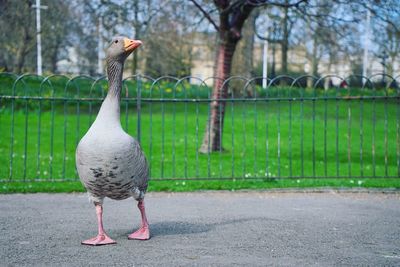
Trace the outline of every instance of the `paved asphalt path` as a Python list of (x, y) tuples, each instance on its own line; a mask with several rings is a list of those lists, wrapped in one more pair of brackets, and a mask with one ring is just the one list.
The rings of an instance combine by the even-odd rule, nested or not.
[(280, 266), (400, 266), (400, 194), (362, 193), (282, 193), (260, 192), (204, 192), (200, 193), (150, 193), (145, 197), (152, 234), (150, 241), (133, 241), (127, 239), (127, 235), (140, 224), (139, 213), (133, 199), (121, 201), (106, 200), (104, 206), (106, 231), (117, 241), (116, 245), (93, 247), (80, 245), (81, 240), (94, 236), (97, 228), (94, 209), (84, 194), (28, 194), (0, 195), (0, 266), (7, 266)]

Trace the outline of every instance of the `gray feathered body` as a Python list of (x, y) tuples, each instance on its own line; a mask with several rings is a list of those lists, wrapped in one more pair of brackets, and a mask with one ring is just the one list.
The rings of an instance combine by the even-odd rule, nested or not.
[(148, 183), (148, 164), (138, 142), (123, 130), (120, 123), (119, 112), (119, 98), (108, 96), (104, 101), (96, 119), (86, 134), (79, 143), (76, 152), (76, 165), (81, 181), (88, 191), (90, 199), (96, 203), (102, 203), (105, 196), (117, 200), (133, 197), (138, 200), (143, 199)]

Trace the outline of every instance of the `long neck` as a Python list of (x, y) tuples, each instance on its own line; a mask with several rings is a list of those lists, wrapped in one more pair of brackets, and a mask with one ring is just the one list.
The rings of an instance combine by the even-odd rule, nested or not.
[(109, 87), (107, 96), (103, 102), (96, 120), (100, 125), (106, 126), (109, 128), (120, 127), (120, 96), (122, 85), (122, 81), (123, 63), (116, 61), (107, 61), (107, 71)]
[(118, 99), (119, 101), (122, 85), (122, 80), (123, 68), (124, 64), (118, 61), (114, 61), (108, 60), (107, 63), (107, 74), (108, 78), (109, 90), (107, 95), (108, 99), (110, 97), (114, 97)]

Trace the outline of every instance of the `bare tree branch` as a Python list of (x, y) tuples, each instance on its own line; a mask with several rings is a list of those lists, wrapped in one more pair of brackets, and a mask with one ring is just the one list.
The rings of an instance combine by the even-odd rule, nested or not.
[(246, 5), (239, 9), (236, 8), (232, 13), (231, 22), (231, 28), (230, 30), (234, 37), (237, 38), (241, 38), (241, 30), (245, 21), (246, 21), (251, 12), (254, 8), (255, 7), (251, 6)]
[(196, 0), (190, 0), (203, 14), (214, 27), (219, 33), (219, 27), (216, 23), (211, 17), (208, 12), (203, 9), (201, 5), (196, 2)]
[(309, 1), (307, 0), (299, 0), (294, 3), (284, 4), (286, 3), (275, 2), (269, 1), (251, 0), (247, 0), (246, 3), (247, 5), (251, 5), (255, 7), (258, 7), (266, 5), (270, 5), (287, 8), (300, 6), (299, 5), (304, 2), (306, 3)]
[(234, 9), (238, 7), (245, 6), (251, 6), (254, 8), (263, 6), (268, 5), (272, 5), (280, 7), (288, 8), (293, 7), (298, 7), (302, 2), (306, 2), (309, 0), (298, 0), (297, 2), (293, 3), (286, 4), (278, 2), (271, 2), (267, 0), (266, 1), (262, 0), (237, 0), (237, 1), (230, 5), (228, 7), (221, 11), (221, 14), (225, 14), (229, 13)]
[(364, 7), (369, 10), (374, 16), (385, 22), (389, 24), (398, 32), (400, 32), (400, 28), (396, 24), (395, 22), (391, 20), (386, 18), (379, 13), (381, 12), (378, 12), (369, 6), (367, 5)]
[(228, 7), (221, 11), (221, 14), (226, 14), (231, 12), (231, 10), (242, 5), (246, 3), (246, 0), (239, 0), (230, 5)]

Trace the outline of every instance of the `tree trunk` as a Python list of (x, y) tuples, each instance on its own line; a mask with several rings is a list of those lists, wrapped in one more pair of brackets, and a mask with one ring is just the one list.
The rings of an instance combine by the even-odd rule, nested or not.
[(50, 61), (51, 59), (51, 65), (50, 63), (51, 70), (50, 70), (53, 74), (57, 73), (57, 59), (58, 61), (57, 56), (58, 55), (57, 52), (59, 51), (55, 52), (52, 55)]
[(317, 37), (315, 37), (314, 40), (313, 48), (312, 61), (312, 65), (311, 72), (313, 76), (317, 76), (318, 74), (318, 65), (319, 61), (318, 58), (318, 44)]
[(25, 64), (25, 58), (28, 52), (28, 46), (30, 39), (31, 41), (31, 37), (29, 34), (29, 30), (25, 27), (24, 26), (23, 33), (23, 39), (17, 51), (16, 63), (15, 65), (14, 72), (19, 73), (21, 73), (23, 68)]
[[(311, 66), (310, 71), (308, 74), (313, 76), (316, 77), (317, 77), (318, 73), (318, 63), (317, 54), (318, 48), (317, 37), (318, 36), (314, 35), (313, 42), (313, 46), (311, 58)], [(308, 76), (307, 83), (307, 87), (309, 88), (313, 87), (314, 83), (315, 82), (313, 78), (309, 77)]]
[(276, 57), (276, 44), (274, 43), (272, 43), (272, 59), (271, 72), (270, 76), (272, 79), (276, 77), (276, 63), (275, 65), (276, 59), (275, 61)]
[(16, 55), (16, 59), (13, 71), (17, 73), (21, 73), (23, 68), (25, 64), (26, 55), (27, 55), (29, 51), (30, 41), (32, 40), (33, 36), (32, 37), (30, 33), (31, 25), (31, 11), (30, 13), (31, 5), (31, 1), (26, 1), (26, 5), (21, 6), (22, 9), (21, 12), (27, 12), (25, 17), (21, 20), (22, 32), (22, 36), (23, 36), (21, 41), (20, 44), (16, 44), (16, 47), (18, 47)]
[(53, 73), (57, 73), (58, 71), (57, 66), (58, 56), (60, 52), (60, 46), (62, 42), (61, 37), (62, 36), (57, 35), (56, 38), (55, 43), (53, 48), (52, 46), (52, 52), (51, 50), (50, 58), (51, 64), (50, 63), (51, 70), (49, 70)]
[(215, 75), (217, 78), (214, 83), (214, 86), (212, 96), (213, 101), (210, 104), (209, 118), (204, 136), (202, 145), (200, 149), (200, 153), (208, 153), (216, 151), (223, 151), (222, 142), (222, 134), (223, 130), (226, 101), (217, 101), (228, 97), (228, 87), (226, 83), (224, 87), (224, 81), (229, 77), (231, 69), (233, 57), (236, 46), (238, 40), (231, 39), (227, 41), (221, 41), (218, 48), (217, 53)]
[[(138, 15), (139, 15), (139, 0), (135, 0), (134, 3), (134, 20), (135, 18), (134, 24), (135, 34), (134, 39), (139, 40), (141, 27), (140, 27)], [(132, 71), (132, 75), (133, 75), (137, 74), (138, 62), (138, 57), (137, 52), (138, 54), (137, 50), (134, 54), (133, 52)]]
[[(219, 10), (219, 19), (220, 23), (218, 27), (210, 17), (209, 19), (213, 24), (219, 34), (220, 43), (218, 44), (215, 68), (214, 73), (215, 79), (210, 108), (209, 117), (204, 136), (202, 145), (200, 149), (200, 153), (210, 153), (214, 151), (223, 151), (222, 140), (222, 134), (223, 130), (226, 101), (225, 100), (228, 96), (228, 85), (223, 83), (230, 76), (233, 58), (236, 46), (241, 37), (241, 33), (244, 23), (250, 14), (255, 5), (245, 4), (234, 7), (229, 5), (230, 1), (223, 1), (213, 1)], [(197, 7), (199, 5), (194, 1)], [(204, 10), (200, 8), (203, 12)]]
[[(283, 37), (281, 45), (282, 47), (282, 52), (281, 56), (282, 66), (281, 70), (284, 75), (288, 74), (288, 63), (287, 59), (288, 57), (289, 37), (289, 27), (288, 22), (289, 24), (288, 17), (288, 7), (285, 7), (284, 9), (283, 28)], [(288, 1), (286, 1), (286, 4), (288, 4)]]
[(132, 69), (132, 75), (133, 75), (137, 74), (137, 64), (138, 66), (137, 61), (138, 63), (137, 50), (136, 53), (133, 54)]

